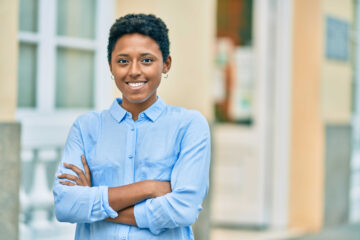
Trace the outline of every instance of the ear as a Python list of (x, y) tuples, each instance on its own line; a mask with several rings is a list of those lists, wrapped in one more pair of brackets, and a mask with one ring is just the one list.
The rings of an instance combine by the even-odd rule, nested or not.
[(171, 55), (170, 57), (169, 55), (164, 63), (163, 67), (163, 71), (161, 72), (166, 73), (170, 70), (172, 61)]

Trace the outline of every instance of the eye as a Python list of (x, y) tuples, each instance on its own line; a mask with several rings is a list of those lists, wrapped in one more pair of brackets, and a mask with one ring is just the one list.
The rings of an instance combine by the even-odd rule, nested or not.
[(140, 61), (147, 64), (154, 62), (153, 61), (153, 59), (149, 58), (145, 58)]
[(128, 60), (124, 59), (119, 59), (117, 62), (121, 64), (128, 64)]

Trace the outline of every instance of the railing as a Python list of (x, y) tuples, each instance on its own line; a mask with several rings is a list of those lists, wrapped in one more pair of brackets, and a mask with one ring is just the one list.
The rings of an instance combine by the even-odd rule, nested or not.
[(352, 154), (351, 165), (350, 188), (350, 205), (349, 214), (350, 222), (360, 222), (360, 118), (357, 113), (352, 120)]
[(75, 224), (59, 223), (56, 219), (54, 213), (54, 205), (53, 196), (51, 191), (57, 166), (61, 158), (62, 151), (62, 147), (53, 147), (51, 148), (23, 149), (21, 153), (22, 165), (22, 180), (20, 190), (20, 224), (19, 228), (20, 234), (20, 240), (42, 240), (73, 239), (74, 236)]

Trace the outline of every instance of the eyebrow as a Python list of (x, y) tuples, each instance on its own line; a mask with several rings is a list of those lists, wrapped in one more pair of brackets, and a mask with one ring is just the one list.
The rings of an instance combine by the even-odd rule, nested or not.
[[(141, 58), (143, 56), (150, 55), (154, 55), (150, 53), (142, 53), (140, 54)], [(130, 55), (128, 54), (119, 54), (116, 56), (120, 56), (127, 57)]]
[(152, 55), (154, 54), (148, 53), (144, 53), (140, 54), (140, 56)]

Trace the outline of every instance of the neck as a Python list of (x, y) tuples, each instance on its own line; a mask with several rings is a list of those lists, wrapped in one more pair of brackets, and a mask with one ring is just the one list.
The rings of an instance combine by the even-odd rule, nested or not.
[(155, 94), (154, 97), (152, 97), (148, 99), (144, 102), (140, 103), (134, 103), (130, 102), (125, 98), (123, 96), (123, 100), (121, 106), (126, 110), (131, 113), (132, 117), (132, 118), (135, 122), (138, 118), (138, 115), (149, 107), (155, 102), (157, 98)]

